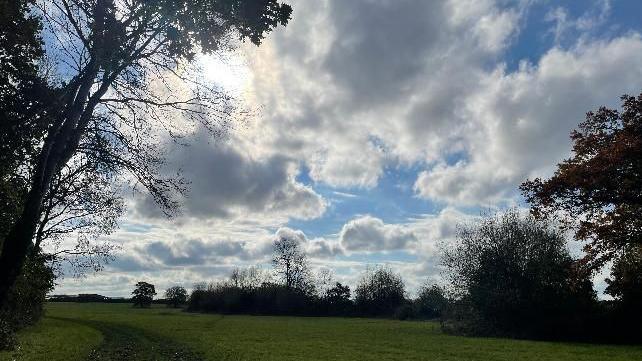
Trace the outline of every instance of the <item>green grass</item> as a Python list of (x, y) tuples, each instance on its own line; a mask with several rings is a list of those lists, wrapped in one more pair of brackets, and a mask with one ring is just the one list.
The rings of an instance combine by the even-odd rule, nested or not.
[(365, 319), (238, 316), (191, 314), (165, 308), (135, 309), (125, 304), (49, 304), (47, 316), (41, 324), (20, 334), (21, 349), (13, 353), (0, 353), (0, 360), (160, 360), (574, 360), (642, 360), (642, 347), (522, 341), (502, 339), (457, 337), (442, 334), (436, 323)]

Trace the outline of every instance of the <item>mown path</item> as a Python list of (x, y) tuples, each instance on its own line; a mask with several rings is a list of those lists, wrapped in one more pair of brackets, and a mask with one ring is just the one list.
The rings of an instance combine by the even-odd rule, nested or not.
[(130, 360), (143, 361), (200, 361), (204, 359), (186, 346), (180, 344), (173, 340), (149, 332), (142, 329), (121, 324), (104, 321), (82, 320), (67, 318), (58, 318), (61, 320), (68, 321), (91, 327), (101, 332), (104, 338), (103, 342), (87, 356), (86, 361), (126, 361)]

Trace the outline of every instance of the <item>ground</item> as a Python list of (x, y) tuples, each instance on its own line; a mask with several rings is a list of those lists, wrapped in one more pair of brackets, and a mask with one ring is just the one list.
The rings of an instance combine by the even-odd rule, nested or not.
[(642, 360), (642, 347), (556, 343), (484, 338), (467, 338), (441, 334), (438, 323), (366, 319), (205, 315), (186, 313), (179, 310), (157, 307), (149, 309), (136, 309), (128, 304), (88, 304), (56, 303), (47, 305), (47, 316), (40, 324), (21, 333), (19, 350), (11, 352), (0, 352), (0, 360), (138, 360), (363, 360), (633, 360)]

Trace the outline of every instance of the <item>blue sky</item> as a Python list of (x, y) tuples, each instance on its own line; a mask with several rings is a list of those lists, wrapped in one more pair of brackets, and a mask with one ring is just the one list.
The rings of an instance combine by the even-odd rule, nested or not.
[[(160, 217), (145, 194), (128, 200), (129, 208), (119, 230), (104, 239), (122, 246), (118, 259), (101, 272), (81, 279), (65, 278), (55, 291), (61, 293), (96, 292), (123, 296), (140, 278), (156, 283), (158, 287), (224, 279), (232, 268), (258, 264), (269, 269), (270, 244), (277, 235), (297, 237), (307, 249), (313, 269), (332, 268), (337, 279), (352, 285), (368, 265), (385, 264), (402, 274), (411, 293), (423, 283), (440, 281), (439, 247), (453, 241), (456, 224), (473, 221), (483, 211), (526, 206), (516, 187), (526, 179), (550, 175), (556, 163), (570, 155), (569, 133), (589, 111), (603, 105), (617, 107), (620, 94), (642, 92), (642, 2), (634, 0), (538, 1), (325, 0), (321, 1), (293, 1), (293, 21), (284, 29), (277, 29), (260, 48), (245, 44), (221, 58), (203, 58), (204, 75), (237, 96), (240, 106), (257, 110), (254, 117), (222, 139), (209, 139), (197, 129), (190, 147), (167, 146), (168, 167), (180, 167), (192, 182), (190, 195), (183, 202), (183, 215), (171, 220)], [(604, 275), (597, 276), (596, 286), (602, 288)]]

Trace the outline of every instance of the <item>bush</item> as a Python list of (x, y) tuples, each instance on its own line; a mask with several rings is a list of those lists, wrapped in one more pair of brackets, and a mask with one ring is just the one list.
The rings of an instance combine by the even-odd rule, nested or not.
[(428, 286), (428, 285), (423, 286), (420, 291), (418, 297), (415, 302), (417, 317), (425, 319), (440, 318), (448, 303), (444, 290), (437, 285), (433, 285)]
[(461, 227), (458, 232), (458, 241), (454, 247), (446, 251), (443, 261), (459, 301), (449, 311), (445, 321), (446, 329), (466, 334), (537, 338), (575, 338), (583, 334), (595, 305), (595, 294), (588, 276), (578, 277), (574, 271), (574, 259), (569, 255), (563, 235), (544, 221), (537, 220), (530, 216), (522, 216), (515, 210), (511, 210), (500, 216), (490, 217), (471, 227)]
[(44, 312), (43, 306), (46, 299), (46, 294), (53, 289), (55, 276), (45, 256), (39, 254), (28, 258), (23, 267), (21, 274), (18, 278), (9, 296), (7, 303), (0, 312), (0, 349), (7, 349), (12, 347), (15, 342), (15, 332), (24, 327), (35, 324), (42, 316)]
[(319, 315), (321, 309), (318, 305), (318, 299), (297, 289), (293, 289), (286, 286), (272, 283), (264, 283), (260, 286), (255, 288), (244, 288), (224, 283), (211, 285), (206, 288), (199, 287), (193, 291), (189, 298), (187, 306), (188, 311), (210, 312), (228, 314), (294, 315)]
[(396, 274), (389, 269), (384, 267), (379, 267), (374, 269), (368, 269), (360, 280), (355, 292), (355, 305), (358, 313), (363, 315), (374, 316), (392, 316), (398, 308), (405, 302), (404, 289), (404, 283), (400, 276)]

